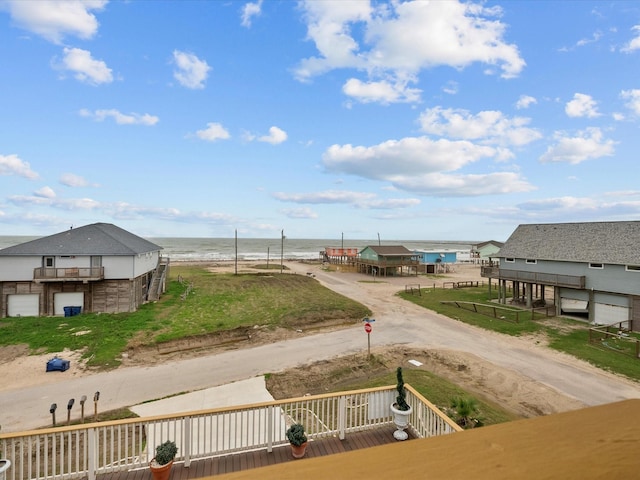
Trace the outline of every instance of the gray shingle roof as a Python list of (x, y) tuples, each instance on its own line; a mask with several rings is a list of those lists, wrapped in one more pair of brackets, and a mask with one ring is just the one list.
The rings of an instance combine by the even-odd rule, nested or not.
[(66, 231), (13, 246), (0, 250), (0, 256), (53, 255), (105, 255), (126, 256), (158, 251), (163, 248), (112, 224), (102, 223), (96, 223)]
[(409, 255), (410, 256), (414, 254), (404, 246), (367, 246), (371, 249), (378, 255), (383, 256), (405, 256)]
[(545, 260), (628, 265), (640, 265), (640, 221), (624, 221), (620, 222), (596, 222), (545, 224), (527, 224), (518, 226), (497, 254), (503, 258), (521, 258)]

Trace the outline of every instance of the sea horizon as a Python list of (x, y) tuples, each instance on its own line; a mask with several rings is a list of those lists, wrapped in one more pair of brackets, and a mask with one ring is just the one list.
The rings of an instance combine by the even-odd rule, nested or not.
[[(424, 250), (429, 251), (438, 250), (459, 252), (463, 254), (469, 253), (473, 245), (481, 242), (457, 240), (390, 240), (368, 239), (299, 239), (285, 237), (284, 238), (184, 237), (142, 237), (162, 247), (161, 255), (176, 261), (217, 261), (244, 260), (248, 261), (272, 259), (303, 260), (316, 260), (326, 248), (356, 248), (360, 251), (367, 246), (384, 245), (401, 245), (410, 250)], [(41, 238), (37, 236), (0, 236), (0, 250), (18, 244)]]

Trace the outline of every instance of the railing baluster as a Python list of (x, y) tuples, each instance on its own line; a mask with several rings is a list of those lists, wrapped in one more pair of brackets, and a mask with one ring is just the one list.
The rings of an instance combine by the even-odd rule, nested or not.
[[(215, 456), (245, 449), (264, 448), (271, 453), (275, 445), (286, 444), (285, 430), (291, 422), (304, 423), (309, 439), (317, 439), (333, 434), (344, 440), (350, 432), (391, 423), (391, 414), (384, 404), (393, 397), (395, 385), (359, 391), (312, 396), (264, 403), (243, 407), (221, 408), (176, 415), (162, 415), (147, 419), (128, 419), (86, 425), (57, 427), (34, 433), (0, 433), (0, 443), (3, 453), (13, 462), (6, 478), (13, 480), (60, 480), (70, 478), (83, 478), (95, 480), (97, 474), (110, 473), (142, 466), (152, 458), (157, 444), (170, 439), (179, 444), (179, 455), (187, 467), (197, 458)], [(459, 431), (459, 427), (407, 384), (407, 399), (414, 409), (410, 421), (410, 429), (420, 438)]]

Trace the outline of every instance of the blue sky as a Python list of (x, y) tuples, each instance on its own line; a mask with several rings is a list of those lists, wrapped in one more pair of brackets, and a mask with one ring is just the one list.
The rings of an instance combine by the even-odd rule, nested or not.
[(640, 188), (637, 173), (640, 148), (640, 2), (540, 1), (300, 1), (105, 1), (0, 0), (0, 235), (46, 235), (95, 222), (110, 222), (141, 236), (253, 237), (320, 238), (447, 240), (505, 240), (520, 223), (640, 220)]

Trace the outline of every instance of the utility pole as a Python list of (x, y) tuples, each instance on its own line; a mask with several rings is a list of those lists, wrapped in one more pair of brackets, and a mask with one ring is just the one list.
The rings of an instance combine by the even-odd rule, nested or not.
[(282, 275), (283, 271), (283, 256), (284, 238), (285, 238), (284, 234), (284, 230), (282, 230), (281, 233), (281, 265), (280, 272)]

